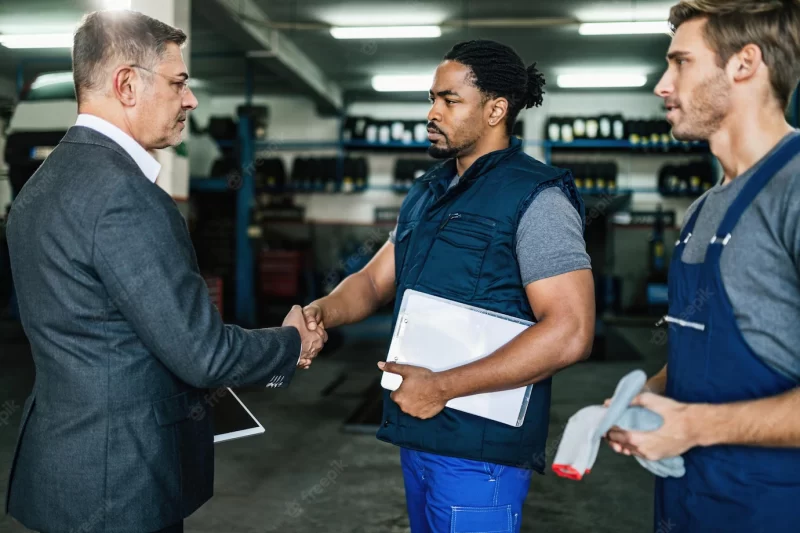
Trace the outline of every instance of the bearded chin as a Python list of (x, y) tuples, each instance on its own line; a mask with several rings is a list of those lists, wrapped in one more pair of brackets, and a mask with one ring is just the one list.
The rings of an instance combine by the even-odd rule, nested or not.
[(430, 156), (436, 159), (446, 159), (451, 158), (457, 155), (458, 151), (455, 149), (448, 147), (442, 148), (432, 145), (428, 147), (427, 151)]
[(673, 134), (676, 139), (682, 141), (706, 141), (720, 128), (723, 122), (730, 112), (730, 86), (725, 77), (724, 72), (720, 70), (697, 86), (692, 94), (694, 102), (681, 123), (677, 124), (673, 127)]

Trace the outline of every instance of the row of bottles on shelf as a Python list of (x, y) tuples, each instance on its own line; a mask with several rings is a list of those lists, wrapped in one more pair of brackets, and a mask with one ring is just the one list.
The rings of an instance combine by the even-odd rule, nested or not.
[(667, 164), (661, 167), (658, 176), (658, 191), (664, 196), (698, 196), (713, 186), (715, 182), (713, 166), (710, 161), (695, 161), (681, 165)]
[(650, 120), (644, 119), (625, 119), (621, 114), (589, 117), (580, 116), (574, 117), (551, 117), (547, 120), (545, 135), (547, 140), (551, 142), (571, 143), (575, 141), (588, 140), (628, 141), (632, 146), (644, 148), (652, 147), (657, 148), (679, 145), (689, 147), (693, 143), (685, 142), (680, 143), (673, 138), (671, 132), (671, 126), (666, 120), (660, 119)]
[[(354, 158), (348, 157), (341, 160), (341, 169), (339, 168), (340, 160), (334, 157), (299, 157), (294, 159), (290, 174), (286, 169), (282, 158), (260, 158), (255, 160), (254, 169), (254, 186), (256, 194), (268, 193), (315, 192), (338, 193), (352, 193), (364, 191), (368, 185), (369, 167), (365, 157)], [(226, 176), (230, 183), (235, 184), (240, 173), (235, 161), (228, 158), (215, 161), (211, 175), (219, 177)]]
[(554, 163), (556, 167), (567, 169), (571, 171), (576, 186), (581, 193), (588, 194), (615, 194), (617, 190), (618, 165), (613, 161), (585, 162), (562, 161), (564, 162)]
[(397, 143), (408, 144), (423, 143), (427, 141), (427, 121), (387, 120), (375, 120), (369, 117), (348, 117), (345, 121), (343, 132), (343, 142), (360, 141), (377, 144), (384, 144)]
[(345, 193), (362, 192), (367, 188), (369, 177), (369, 167), (366, 159), (362, 157), (358, 158), (347, 157), (342, 160), (342, 173), (340, 174), (337, 167), (339, 161), (336, 157), (318, 158), (308, 157), (310, 158), (298, 158), (294, 160), (291, 177), (291, 190), (300, 191), (314, 191), (332, 193), (341, 192)]
[(408, 191), (415, 180), (423, 175), (433, 166), (437, 164), (437, 161), (430, 159), (412, 159), (398, 158), (395, 164), (393, 176), (393, 189), (400, 192)]
[[(427, 130), (427, 120), (379, 120), (364, 116), (354, 116), (345, 119), (342, 135), (344, 143), (355, 141), (379, 145), (400, 144), (407, 145), (428, 143)], [(512, 134), (521, 137), (524, 130), (524, 121), (517, 120)]]
[[(287, 173), (282, 159), (278, 158), (257, 159), (255, 163), (254, 180), (256, 193), (309, 192), (320, 192), (337, 193), (360, 192), (368, 188), (369, 176), (369, 169), (366, 157), (355, 158), (347, 157), (342, 160), (342, 178), (337, 178), (340, 174), (338, 167), (339, 161), (336, 157), (312, 158), (295, 158), (292, 165), (291, 174)], [(415, 180), (426, 173), (430, 168), (438, 163), (435, 159), (418, 159), (398, 158), (395, 163), (391, 188), (399, 192), (407, 192)], [(238, 168), (231, 158), (216, 160), (211, 175), (219, 177), (227, 176), (228, 182), (235, 182), (239, 173)]]
[(598, 117), (565, 117), (553, 116), (548, 118), (545, 134), (547, 140), (551, 142), (571, 142), (584, 139), (595, 140), (616, 140), (620, 141), (625, 139), (625, 122), (622, 115), (603, 115)]
[(263, 140), (267, 138), (269, 117), (269, 107), (261, 105), (239, 105), (236, 111), (236, 119), (230, 116), (220, 115), (214, 115), (210, 117), (207, 128), (199, 133), (206, 133), (217, 141), (235, 141), (238, 137), (238, 117), (247, 116), (250, 121), (250, 129), (251, 133), (256, 140)]
[[(667, 164), (661, 167), (658, 173), (658, 183), (657, 190), (663, 197), (696, 197), (712, 187), (715, 181), (713, 165), (708, 161), (695, 161), (681, 165)], [(618, 189), (617, 183), (618, 167), (614, 161), (602, 162), (577, 162), (563, 161), (553, 164), (558, 167), (571, 170), (576, 186), (581, 193), (596, 194), (614, 194)]]

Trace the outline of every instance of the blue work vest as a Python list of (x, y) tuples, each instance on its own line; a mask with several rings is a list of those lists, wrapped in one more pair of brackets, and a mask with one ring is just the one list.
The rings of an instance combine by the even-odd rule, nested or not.
[[(397, 289), (394, 313), (396, 323), (404, 291), (412, 289), (470, 305), (535, 322), (521, 277), (515, 247), (517, 227), (524, 212), (539, 192), (555, 185), (567, 195), (585, 223), (584, 206), (569, 171), (548, 166), (525, 154), (519, 139), (512, 137), (507, 149), (492, 152), (477, 159), (464, 174), (456, 186), (448, 190), (448, 186), (457, 173), (455, 159), (444, 162), (416, 181), (401, 207), (395, 241), (395, 268)], [(433, 418), (423, 420), (404, 414), (384, 389), (383, 421), (377, 433), (379, 439), (406, 448), (443, 455), (532, 469), (542, 473), (545, 466), (545, 449), (549, 420), (551, 382), (549, 378), (534, 384), (523, 426), (515, 427), (447, 408)]]

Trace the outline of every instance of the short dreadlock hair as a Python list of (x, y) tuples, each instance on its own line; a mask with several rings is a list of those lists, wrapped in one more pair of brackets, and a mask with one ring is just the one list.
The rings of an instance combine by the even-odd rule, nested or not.
[(520, 56), (509, 46), (490, 40), (472, 40), (458, 43), (444, 56), (444, 60), (452, 60), (469, 67), (471, 71), (471, 83), (483, 93), (486, 98), (505, 97), (509, 103), (506, 124), (507, 133), (511, 134), (520, 110), (542, 105), (545, 81), (544, 77), (536, 68), (535, 63), (526, 68)]

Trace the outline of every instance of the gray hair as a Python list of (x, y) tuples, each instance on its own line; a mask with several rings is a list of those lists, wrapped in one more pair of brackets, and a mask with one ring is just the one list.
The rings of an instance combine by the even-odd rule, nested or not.
[(103, 77), (112, 61), (126, 62), (150, 69), (154, 69), (165, 53), (168, 43), (174, 43), (181, 47), (186, 41), (188, 36), (181, 30), (135, 11), (97, 11), (84, 16), (75, 33), (72, 54), (73, 73), (77, 100), (80, 103), (87, 93), (101, 89), (104, 83)]

